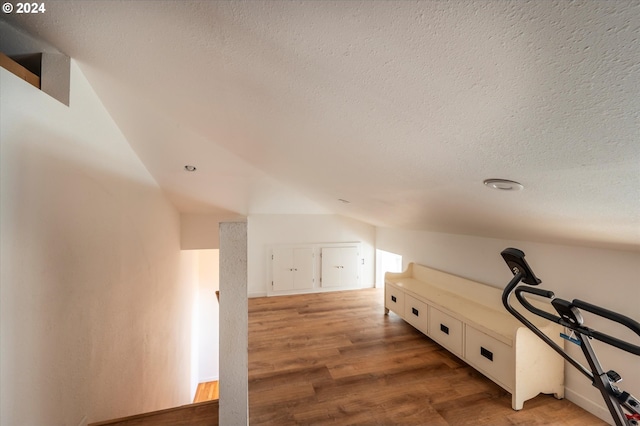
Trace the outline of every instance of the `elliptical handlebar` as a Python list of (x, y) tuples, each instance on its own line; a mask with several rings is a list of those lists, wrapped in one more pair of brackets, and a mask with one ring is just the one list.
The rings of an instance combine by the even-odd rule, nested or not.
[(554, 299), (554, 293), (550, 291), (542, 290), (537, 288), (523, 287), (525, 286), (515, 288), (514, 292), (519, 302), (529, 311), (539, 316), (549, 320), (553, 322), (560, 323), (561, 318), (543, 310), (537, 308), (530, 304), (522, 294), (523, 293), (529, 293), (544, 297), (550, 299)]
[[(633, 331), (636, 335), (640, 336), (640, 323), (626, 316), (577, 299), (574, 299), (572, 304), (576, 307), (599, 316), (623, 325)], [(640, 345), (634, 345), (611, 336), (595, 331), (593, 331), (593, 337), (604, 342), (636, 355), (640, 355)]]
[[(514, 287), (507, 286), (503, 295), (503, 301), (510, 306), (506, 308), (513, 314), (513, 308), (509, 303), (509, 296), (511, 292), (515, 293), (516, 297), (523, 307), (532, 313), (548, 320), (562, 325), (566, 327), (635, 355), (640, 355), (640, 345), (636, 345), (622, 340), (616, 337), (582, 326), (582, 321), (571, 321), (570, 317), (577, 315), (575, 311), (565, 315), (563, 310), (578, 308), (622, 325), (633, 331), (636, 335), (640, 336), (640, 323), (626, 316), (581, 300), (575, 299), (571, 302), (560, 299), (556, 299), (554, 293), (550, 291), (528, 286), (517, 286), (518, 282)], [(551, 300), (552, 305), (561, 313), (561, 316), (557, 316), (536, 307), (531, 304), (522, 293), (528, 293), (543, 297)]]
[[(514, 276), (504, 289), (502, 296), (503, 305), (509, 312), (573, 366), (590, 379), (593, 385), (599, 390), (605, 401), (614, 421), (617, 426), (639, 425), (640, 413), (640, 401), (627, 392), (620, 390), (615, 384), (622, 379), (614, 370), (605, 372), (600, 365), (589, 340), (593, 338), (630, 353), (640, 356), (640, 345), (636, 345), (583, 326), (583, 320), (580, 309), (625, 326), (640, 337), (640, 323), (626, 316), (575, 298), (572, 302), (555, 297), (553, 292), (532, 287), (541, 283), (524, 259), (525, 253), (515, 248), (506, 248), (501, 254)], [(576, 333), (577, 339), (568, 338), (580, 346), (589, 364), (591, 371), (574, 359), (560, 346), (539, 329), (511, 305), (509, 298), (513, 292), (523, 307), (533, 314), (559, 324)], [(559, 316), (533, 306), (525, 297), (526, 293), (549, 299)], [(531, 286), (518, 286), (522, 282)], [(627, 410), (630, 414), (625, 414), (623, 409)], [(561, 334), (565, 338), (569, 337)]]

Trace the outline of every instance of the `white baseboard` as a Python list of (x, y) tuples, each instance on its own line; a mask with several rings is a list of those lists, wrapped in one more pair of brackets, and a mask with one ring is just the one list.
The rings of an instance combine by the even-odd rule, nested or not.
[(248, 294), (248, 298), (252, 298), (265, 297), (267, 296), (267, 293), (265, 292), (260, 292), (258, 293), (250, 293)]
[(613, 420), (609, 411), (605, 405), (601, 405), (596, 403), (582, 395), (569, 388), (565, 387), (565, 398), (574, 403), (587, 411), (603, 420), (612, 425), (613, 425)]

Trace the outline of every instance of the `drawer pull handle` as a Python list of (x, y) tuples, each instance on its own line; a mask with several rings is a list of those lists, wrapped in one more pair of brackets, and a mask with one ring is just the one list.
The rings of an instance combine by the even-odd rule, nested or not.
[(444, 324), (440, 324), (440, 330), (444, 333), (448, 335), (449, 333), (449, 327), (445, 326)]
[(396, 296), (392, 295), (391, 298), (392, 302), (397, 302)]
[(493, 361), (493, 353), (485, 348), (481, 346), (480, 351), (481, 355), (486, 358), (490, 361)]
[(418, 309), (412, 307), (412, 312), (415, 316), (419, 316), (419, 313)]

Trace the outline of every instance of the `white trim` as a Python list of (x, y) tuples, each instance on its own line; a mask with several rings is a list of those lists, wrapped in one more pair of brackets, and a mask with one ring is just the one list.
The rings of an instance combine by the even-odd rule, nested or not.
[(611, 415), (608, 409), (604, 406), (597, 404), (593, 401), (573, 390), (565, 386), (565, 398), (574, 403), (592, 414), (609, 423), (609, 424), (613, 424)]

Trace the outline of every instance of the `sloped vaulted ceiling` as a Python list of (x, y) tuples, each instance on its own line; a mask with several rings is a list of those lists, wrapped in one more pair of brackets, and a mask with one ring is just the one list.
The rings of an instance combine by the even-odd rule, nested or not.
[[(496, 237), (640, 249), (640, 1), (464, 1), (248, 1), (123, 1), (47, 2), (46, 14), (4, 16), (11, 23), (47, 41), (79, 62), (104, 104), (147, 167), (182, 212), (231, 211), (241, 213), (338, 213), (376, 225)], [(522, 191), (495, 191), (483, 186), (484, 178), (514, 179), (525, 185)], [(189, 175), (182, 169), (185, 164), (196, 164), (198, 171)]]

